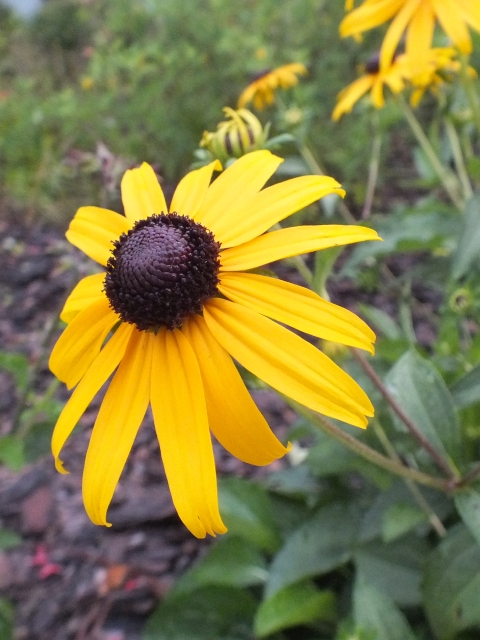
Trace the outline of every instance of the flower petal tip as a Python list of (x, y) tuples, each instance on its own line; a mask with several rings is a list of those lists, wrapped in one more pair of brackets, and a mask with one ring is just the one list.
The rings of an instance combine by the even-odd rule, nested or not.
[(55, 467), (57, 471), (58, 472), (62, 474), (69, 474), (69, 471), (65, 469), (64, 464), (59, 458), (56, 458), (55, 461)]

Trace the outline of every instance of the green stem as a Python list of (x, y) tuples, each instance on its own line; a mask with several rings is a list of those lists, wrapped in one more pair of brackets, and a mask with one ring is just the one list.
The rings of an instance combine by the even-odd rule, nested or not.
[[(405, 483), (417, 504), (426, 514), (432, 526), (440, 537), (446, 536), (446, 530), (442, 522), (423, 495), (416, 484), (409, 478), (403, 478)], [(373, 419), (371, 423), (374, 430), (378, 438), (389, 457), (399, 463), (401, 463), (401, 459), (390, 440), (387, 434), (380, 423), (377, 419)]]
[[(317, 175), (327, 175), (325, 171), (315, 158), (309, 148), (305, 144), (298, 141), (298, 148), (301, 155), (307, 165), (312, 172)], [(339, 199), (338, 208), (341, 216), (347, 224), (356, 224), (357, 222), (355, 218), (350, 211), (342, 199)]]
[(450, 117), (445, 117), (445, 125), (457, 172), (462, 187), (465, 200), (468, 201), (473, 195), (473, 191), (465, 164), (459, 138), (456, 130)]
[(370, 159), (368, 180), (364, 206), (362, 212), (362, 219), (367, 219), (370, 217), (376, 185), (377, 183), (379, 169), (382, 138), (377, 126), (374, 138), (371, 159)]
[(475, 80), (469, 73), (468, 56), (464, 55), (460, 55), (462, 67), (461, 72), (461, 76), (467, 99), (472, 112), (472, 117), (477, 129), (480, 136), (480, 100), (476, 88), (474, 84)]
[(395, 96), (403, 114), (422, 149), (440, 180), (445, 190), (456, 207), (463, 212), (464, 204), (459, 194), (459, 185), (455, 175), (445, 168), (438, 157), (433, 147), (413, 112), (401, 94)]
[(363, 443), (340, 429), (325, 417), (284, 396), (284, 400), (296, 411), (310, 421), (313, 425), (345, 446), (353, 452), (376, 465), (398, 476), (403, 477), (446, 493), (451, 490), (451, 483), (441, 478), (433, 476), (417, 470), (409, 468), (385, 456), (376, 450)]

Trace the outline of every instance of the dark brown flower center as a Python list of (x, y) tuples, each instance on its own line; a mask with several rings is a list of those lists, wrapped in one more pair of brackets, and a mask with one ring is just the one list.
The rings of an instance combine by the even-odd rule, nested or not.
[(187, 217), (174, 213), (153, 215), (146, 219), (138, 221), (129, 232), (120, 236), (108, 261), (105, 282), (105, 291), (112, 307), (124, 322), (135, 324), (139, 330), (157, 330), (163, 326), (171, 330), (182, 325), (189, 315), (201, 312), (204, 303), (218, 292), (219, 251), (220, 245), (209, 230)]

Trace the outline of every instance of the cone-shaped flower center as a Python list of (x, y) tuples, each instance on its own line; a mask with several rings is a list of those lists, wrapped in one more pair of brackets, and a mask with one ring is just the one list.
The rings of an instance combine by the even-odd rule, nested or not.
[(189, 315), (201, 312), (204, 302), (217, 293), (220, 245), (206, 228), (187, 217), (174, 214), (153, 215), (146, 219), (138, 221), (128, 233), (122, 235), (115, 245), (108, 263), (105, 281), (105, 291), (112, 307), (124, 322), (135, 324), (139, 330), (156, 330), (163, 326), (171, 330), (181, 325)]

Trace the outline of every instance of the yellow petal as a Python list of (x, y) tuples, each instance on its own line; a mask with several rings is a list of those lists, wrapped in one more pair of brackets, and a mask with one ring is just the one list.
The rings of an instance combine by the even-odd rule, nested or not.
[(365, 227), (341, 225), (313, 225), (287, 228), (265, 234), (237, 247), (227, 249), (220, 254), (221, 264), (221, 271), (245, 271), (281, 259), (326, 248), (370, 240), (380, 240), (376, 231)]
[(88, 276), (79, 281), (67, 299), (60, 315), (61, 320), (68, 323), (81, 311), (90, 305), (104, 298), (105, 294), (103, 290), (104, 285), (105, 273), (100, 273)]
[(185, 324), (182, 330), (185, 334), (196, 355), (202, 377), (210, 428), (221, 445), (233, 455), (246, 463), (260, 466), (269, 464), (284, 455), (288, 450), (276, 437), (255, 404), (230, 356), (215, 339), (208, 329), (203, 318), (199, 316), (193, 316)]
[(304, 332), (323, 339), (367, 350), (373, 354), (374, 350), (372, 344), (375, 340), (375, 334), (361, 319), (351, 312), (322, 298), (308, 289), (277, 279), (254, 274), (242, 273), (223, 273), (219, 287), (220, 292), (232, 301), (242, 304), (259, 313)]
[(95, 359), (74, 391), (61, 413), (55, 427), (52, 437), (52, 452), (55, 459), (55, 466), (59, 472), (66, 473), (62, 462), (59, 458), (61, 450), (72, 431), (94, 397), (121, 361), (134, 327), (123, 322)]
[(362, 428), (367, 424), (366, 416), (373, 416), (373, 408), (367, 396), (357, 383), (326, 356), (312, 345), (290, 331), (270, 320), (238, 304), (218, 298), (213, 298), (204, 306), (204, 316), (207, 326), (218, 341), (234, 358), (248, 370), (274, 388), (309, 408), (329, 416)]
[(97, 356), (109, 332), (119, 320), (118, 315), (110, 308), (108, 298), (104, 298), (94, 303), (79, 313), (66, 328), (56, 343), (52, 351), (49, 362), (49, 367), (54, 374), (70, 388), (78, 383)]
[(371, 87), (374, 81), (374, 74), (368, 74), (363, 76), (348, 86), (339, 93), (336, 106), (332, 114), (332, 118), (335, 122), (344, 114), (350, 112), (355, 104)]
[(382, 70), (386, 70), (391, 66), (394, 55), (401, 38), (406, 28), (419, 6), (420, 2), (428, 2), (428, 0), (406, 0), (405, 4), (393, 20), (388, 29), (384, 38), (380, 52), (380, 65)]
[(378, 0), (375, 2), (365, 2), (359, 7), (350, 12), (342, 21), (340, 25), (340, 33), (341, 37), (346, 37), (352, 35), (358, 34), (376, 27), (387, 21), (397, 13), (406, 0)]
[(442, 28), (449, 37), (462, 53), (469, 54), (472, 50), (472, 44), (469, 32), (461, 13), (457, 4), (457, 0), (431, 0), (437, 18)]
[(66, 236), (69, 242), (81, 250), (88, 256), (105, 267), (113, 248), (113, 243), (122, 233), (126, 233), (132, 226), (125, 217), (110, 210), (89, 206), (80, 208), (71, 222), (67, 231)]
[(96, 524), (110, 526), (106, 518), (107, 510), (139, 428), (144, 417), (149, 403), (153, 334), (133, 329), (126, 350), (119, 367), (108, 388), (96, 419), (86, 456), (82, 488), (85, 507), (90, 519)]
[(325, 196), (329, 194), (336, 193), (343, 197), (345, 192), (337, 181), (330, 177), (324, 176), (301, 176), (283, 182), (267, 188), (258, 193), (248, 201), (237, 206), (234, 204), (215, 225), (215, 238), (221, 242), (223, 248), (236, 246), (260, 235), (276, 223)]
[(477, 0), (458, 0), (458, 4), (464, 20), (474, 29), (480, 33), (480, 5)]
[(418, 7), (408, 27), (406, 42), (406, 53), (409, 60), (414, 61), (415, 66), (420, 69), (428, 60), (428, 54), (432, 42), (435, 24), (435, 18), (432, 6), (430, 2), (421, 2)]
[(156, 175), (152, 167), (146, 163), (142, 163), (141, 167), (126, 171), (121, 182), (121, 187), (122, 199), (125, 211), (125, 216), (133, 223), (141, 219), (144, 219), (154, 214), (168, 213), (164, 195), (159, 183)]
[(216, 234), (217, 225), (222, 224), (222, 219), (232, 207), (237, 207), (246, 202), (260, 190), (284, 160), (265, 150), (259, 150), (244, 155), (227, 168), (210, 186), (202, 205), (196, 216), (196, 220)]
[(196, 357), (186, 337), (178, 330), (160, 330), (155, 339), (152, 367), (152, 380), (151, 403), (164, 466), (173, 501), (181, 520), (196, 537), (203, 538), (207, 534), (224, 533), (226, 529), (219, 514), (215, 465), (209, 429), (201, 376)]
[(222, 167), (219, 161), (215, 161), (199, 169), (190, 172), (181, 180), (176, 189), (170, 207), (170, 212), (174, 212), (194, 219), (204, 200), (212, 177), (213, 171), (221, 171)]

